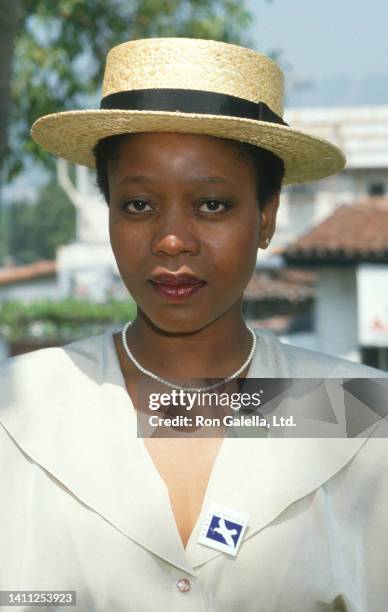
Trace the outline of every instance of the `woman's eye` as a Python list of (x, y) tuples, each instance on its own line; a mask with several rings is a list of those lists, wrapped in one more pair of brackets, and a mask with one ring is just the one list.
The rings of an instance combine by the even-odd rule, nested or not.
[(147, 202), (140, 200), (132, 200), (124, 203), (122, 207), (125, 211), (131, 212), (133, 213), (137, 213), (152, 211), (153, 209)]
[(228, 204), (222, 201), (216, 200), (209, 200), (205, 202), (198, 208), (203, 212), (209, 213), (216, 212), (222, 212), (226, 210), (229, 206)]

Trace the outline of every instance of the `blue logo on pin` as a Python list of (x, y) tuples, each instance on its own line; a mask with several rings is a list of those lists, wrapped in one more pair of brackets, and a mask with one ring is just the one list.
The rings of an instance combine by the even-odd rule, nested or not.
[(236, 548), (243, 526), (215, 515), (213, 515), (206, 537), (210, 539), (227, 545), (232, 548)]
[(229, 508), (224, 507), (217, 503), (212, 503), (206, 514), (200, 534), (198, 539), (198, 543), (214, 549), (231, 555), (236, 556), (244, 535), (245, 530), (248, 522), (248, 514)]

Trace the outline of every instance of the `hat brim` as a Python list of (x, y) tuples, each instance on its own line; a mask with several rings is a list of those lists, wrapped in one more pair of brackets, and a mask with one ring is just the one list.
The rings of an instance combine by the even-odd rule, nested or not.
[(265, 148), (279, 156), (285, 162), (285, 173), (284, 184), (304, 183), (326, 177), (342, 170), (346, 162), (344, 154), (338, 147), (323, 139), (282, 125), (248, 119), (223, 116), (191, 114), (180, 112), (153, 111), (103, 110), (80, 110), (48, 115), (37, 120), (32, 127), (31, 134), (34, 140), (51, 153), (74, 163), (95, 168), (93, 149), (99, 140), (115, 134), (143, 132), (171, 132), (207, 135), (241, 141)]

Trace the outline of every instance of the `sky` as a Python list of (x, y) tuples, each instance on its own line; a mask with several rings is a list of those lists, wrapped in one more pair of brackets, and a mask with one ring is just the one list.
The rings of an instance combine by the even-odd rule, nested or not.
[(268, 3), (264, 0), (245, 0), (255, 17), (255, 23), (251, 30), (250, 37), (256, 49), (266, 53), (274, 49), (282, 51), (281, 60), (287, 72), (288, 104), (294, 106), (353, 104), (388, 104), (388, 0), (274, 0)]

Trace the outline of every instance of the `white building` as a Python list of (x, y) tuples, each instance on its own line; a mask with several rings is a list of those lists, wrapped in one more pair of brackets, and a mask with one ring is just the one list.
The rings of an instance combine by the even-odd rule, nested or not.
[(11, 265), (0, 269), (0, 302), (19, 300), (26, 303), (32, 302), (43, 297), (50, 299), (56, 299), (57, 293), (56, 265), (55, 261), (43, 260), (32, 264), (15, 266)]
[(288, 109), (285, 113), (285, 120), (294, 128), (328, 139), (345, 151), (347, 159), (346, 168), (340, 173), (326, 179), (305, 184), (286, 187), (283, 191), (279, 210), (277, 229), (271, 247), (267, 252), (267, 256), (273, 255), (276, 251), (306, 232), (332, 213), (338, 205), (352, 203), (368, 196), (383, 196), (388, 193), (388, 106), (299, 109)]
[(388, 370), (388, 198), (370, 197), (349, 205), (342, 205), (323, 221), (292, 243), (284, 252), (287, 264), (315, 271), (318, 277), (315, 310), (314, 348), (325, 352), (332, 353)]
[[(388, 370), (388, 333), (382, 330), (388, 323), (388, 225), (382, 210), (376, 211), (375, 227), (370, 217), (353, 232), (353, 253), (358, 256), (349, 264), (349, 253), (333, 257), (334, 246), (324, 229), (330, 226), (332, 234), (343, 232), (345, 247), (347, 237), (351, 232), (351, 215), (347, 215), (350, 222), (339, 227), (336, 212), (340, 205), (364, 203), (358, 214), (364, 214), (364, 207), (373, 206), (377, 198), (388, 194), (388, 106), (378, 107), (362, 107), (288, 110), (286, 120), (294, 127), (328, 139), (342, 148), (347, 156), (346, 169), (335, 176), (308, 184), (292, 186), (285, 189), (279, 211), (278, 228), (270, 250), (258, 262), (259, 268), (280, 260), (273, 255), (289, 254), (290, 243), (303, 244), (298, 255), (287, 259), (291, 263), (317, 272), (318, 278), (314, 312), (315, 325), (313, 333), (299, 337), (295, 335), (284, 339), (288, 341), (332, 353), (358, 361), (363, 361)], [(381, 218), (379, 249), (372, 243), (369, 256), (367, 245), (376, 234), (373, 230), (379, 222)], [(380, 334), (367, 332), (376, 316), (377, 311), (381, 320)], [(310, 261), (308, 255), (307, 245), (312, 249)], [(371, 235), (366, 234), (370, 226)], [(341, 246), (340, 238), (336, 247)]]
[(58, 296), (63, 297), (70, 295), (77, 297), (88, 297), (97, 302), (103, 302), (109, 297), (120, 299), (128, 299), (129, 295), (121, 280), (111, 248), (109, 240), (108, 207), (95, 186), (92, 173), (85, 167), (77, 166), (75, 173), (75, 183), (70, 179), (69, 164), (63, 160), (58, 160), (58, 180), (76, 209), (76, 239), (74, 243), (61, 246), (57, 252), (58, 286)]

